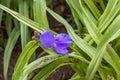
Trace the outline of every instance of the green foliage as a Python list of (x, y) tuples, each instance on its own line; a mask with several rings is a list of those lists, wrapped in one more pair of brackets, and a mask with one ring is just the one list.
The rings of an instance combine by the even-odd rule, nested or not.
[(49, 29), (48, 21), (47, 21), (46, 8), (47, 8), (46, 5), (46, 1), (44, 0), (45, 1), (39, 0), (33, 0), (33, 10), (34, 16), (34, 20), (40, 24), (44, 26), (42, 27), (46, 27), (44, 28)]
[[(39, 46), (36, 45), (38, 41), (32, 41), (28, 43), (22, 52), (19, 58), (18, 59), (18, 60), (15, 67), (13, 75), (12, 80), (21, 80), (22, 73), (24, 69), (24, 68), (28, 62), (33, 53), (37, 48)], [(19, 71), (19, 69), (20, 69), (20, 70)]]
[[(30, 39), (30, 32), (28, 27), (22, 23), (20, 23), (20, 27), (21, 37), (22, 49), (24, 48), (27, 43)], [(27, 1), (19, 1), (19, 13), (27, 17), (29, 17), (29, 8), (27, 4)]]
[[(118, 80), (120, 79), (120, 56), (119, 51), (120, 45), (119, 40), (120, 42), (120, 22), (120, 18), (119, 14), (120, 8), (120, 1), (118, 0), (99, 0), (101, 1), (93, 0), (66, 0), (71, 10), (77, 29), (77, 34), (76, 32), (68, 22), (56, 13), (46, 6), (46, 1), (44, 0), (33, 0), (33, 4), (30, 5), (26, 3), (28, 2), (26, 1), (19, 1), (19, 11), (14, 11), (8, 6), (6, 7), (0, 4), (0, 9), (4, 10), (5, 11), (22, 23), (18, 24), (17, 22), (17, 24), (11, 32), (7, 32), (10, 33), (7, 45), (5, 50), (4, 61), (4, 76), (6, 80), (7, 80), (7, 74), (10, 57), (12, 51), (17, 40), (19, 35), (19, 31), (21, 32), (21, 36), (22, 46), (23, 49), (17, 61), (12, 78), (12, 80), (30, 80), (28, 79), (37, 80), (44, 80), (53, 72), (58, 68), (65, 65), (69, 65), (74, 69), (76, 73), (72, 76), (70, 80), (99, 80), (97, 79), (107, 80), (109, 76), (113, 79)], [(56, 20), (64, 25), (68, 33), (74, 42), (71, 46), (71, 52), (69, 55), (63, 56), (64, 55), (59, 55), (52, 49), (53, 48), (49, 49), (44, 48), (38, 40), (33, 40), (29, 42), (28, 43), (29, 36), (26, 35), (28, 35), (30, 30), (27, 28), (29, 27), (41, 33), (44, 31), (49, 29), (53, 32), (49, 27), (48, 20), (47, 21), (46, 11), (56, 19)], [(47, 53), (49, 55), (41, 56), (42, 54), (38, 54), (40, 55), (35, 61), (30, 61), (31, 56), (35, 53), (35, 50), (40, 46), (43, 50), (43, 54)], [(30, 13), (28, 9), (32, 5), (33, 9), (33, 15), (34, 17), (32, 21), (32, 19), (29, 15), (29, 12)], [(41, 68), (43, 69), (35, 75), (34, 77), (33, 75), (35, 70)], [(0, 23), (2, 19), (3, 13), (3, 11), (0, 12), (2, 13), (0, 16)], [(8, 21), (12, 19), (12, 17), (8, 17)], [(11, 25), (11, 21), (7, 23)], [(20, 26), (20, 30), (18, 27), (16, 26)], [(6, 30), (10, 28), (9, 26)]]
[(5, 80), (7, 79), (7, 75), (9, 63), (11, 54), (12, 51), (19, 36), (20, 32), (20, 31), (19, 27), (15, 27), (11, 33), (9, 38), (8, 41), (8, 42), (5, 49), (4, 56), (4, 74)]

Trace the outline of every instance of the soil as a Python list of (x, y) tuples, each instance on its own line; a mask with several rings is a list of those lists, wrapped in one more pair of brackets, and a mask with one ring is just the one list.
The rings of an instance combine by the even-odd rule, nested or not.
[[(63, 17), (70, 23), (73, 25), (74, 28), (74, 25), (70, 10), (66, 2), (64, 1), (66, 0), (53, 0), (52, 3), (52, 5), (50, 6), (55, 12), (59, 14)], [(46, 80), (68, 80), (74, 73), (74, 72), (70, 66), (64, 66), (58, 69), (47, 78)], [(8, 76), (8, 80), (11, 80), (11, 78), (14, 68), (16, 62), (18, 58), (19, 54), (21, 51), (20, 38), (17, 42), (15, 47), (12, 53), (9, 66)], [(58, 22), (54, 19), (53, 19), (52, 15), (51, 17), (49, 13), (48, 16), (48, 18), (51, 29), (59, 33), (66, 33), (66, 30), (63, 25)], [(3, 59), (4, 51), (2, 52), (0, 52), (0, 80), (4, 80), (3, 75)]]

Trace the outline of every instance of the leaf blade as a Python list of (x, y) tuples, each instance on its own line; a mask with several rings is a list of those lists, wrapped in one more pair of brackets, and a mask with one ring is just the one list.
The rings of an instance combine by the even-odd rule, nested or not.
[(4, 56), (4, 76), (5, 80), (7, 80), (8, 64), (9, 66), (10, 57), (13, 49), (18, 38), (20, 33), (20, 31), (18, 27), (15, 27), (11, 33), (9, 37), (8, 42), (5, 49)]

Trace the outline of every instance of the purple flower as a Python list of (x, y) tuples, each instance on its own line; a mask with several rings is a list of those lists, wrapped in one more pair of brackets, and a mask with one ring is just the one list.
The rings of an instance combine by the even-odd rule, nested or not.
[(70, 36), (64, 33), (58, 34), (55, 38), (54, 36), (51, 32), (47, 30), (48, 31), (43, 32), (40, 36), (40, 41), (44, 47), (49, 48), (53, 46), (54, 46), (54, 50), (58, 53), (62, 54), (66, 54), (65, 55), (69, 53), (69, 51), (67, 49), (71, 44), (73, 42), (71, 38), (69, 37)]

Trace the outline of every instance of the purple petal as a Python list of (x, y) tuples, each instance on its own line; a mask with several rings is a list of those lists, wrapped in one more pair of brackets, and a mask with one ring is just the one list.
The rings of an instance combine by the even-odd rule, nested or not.
[(51, 32), (47, 30), (48, 31), (43, 32), (40, 36), (40, 41), (43, 45), (44, 47), (48, 48), (52, 47), (55, 41), (54, 36)]
[(70, 39), (69, 35), (62, 33), (60, 34), (58, 34), (55, 39), (54, 47), (55, 51), (61, 54), (68, 54), (68, 50), (67, 49), (71, 44), (73, 42), (71, 38)]
[(61, 54), (66, 55), (69, 53), (67, 49), (68, 48), (64, 48), (59, 46), (55, 46), (54, 48), (56, 52)]
[(71, 38), (69, 37), (70, 36), (64, 33), (60, 33), (62, 34), (58, 34), (55, 39), (57, 41), (63, 43), (72, 43), (73, 42)]
[(63, 43), (58, 42), (54, 43), (54, 46), (58, 46), (62, 48), (66, 48), (70, 46), (72, 44), (70, 43)]
[(62, 33), (60, 34), (58, 34), (55, 39), (55, 44), (56, 46), (59, 45), (65, 48), (69, 47), (72, 42), (73, 42), (71, 38), (70, 39), (69, 35)]

